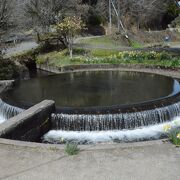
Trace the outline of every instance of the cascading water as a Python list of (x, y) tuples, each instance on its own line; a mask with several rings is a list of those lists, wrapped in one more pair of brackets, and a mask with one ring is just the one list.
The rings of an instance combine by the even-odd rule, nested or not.
[(69, 141), (74, 141), (81, 144), (87, 143), (110, 142), (126, 142), (146, 140), (158, 139), (165, 136), (165, 133), (163, 129), (164, 125), (170, 125), (174, 128), (180, 128), (180, 117), (174, 118), (180, 115), (180, 102), (179, 102), (172, 105), (151, 110), (139, 112), (122, 114), (100, 115), (78, 115), (52, 114), (52, 119), (54, 130), (49, 131), (48, 133), (44, 135), (43, 140), (44, 142), (55, 143), (63, 143)]
[(23, 109), (18, 108), (7, 104), (0, 99), (0, 123), (1, 123), (9, 119), (10, 118), (15, 116), (24, 111), (23, 110)]
[(180, 102), (168, 106), (140, 112), (128, 113), (113, 114), (97, 115), (81, 115), (59, 114), (52, 114), (52, 125), (53, 129), (59, 130), (74, 131), (96, 131), (113, 130), (134, 129), (138, 127), (147, 126), (151, 125), (158, 124), (171, 120), (180, 114)]
[(44, 135), (43, 140), (43, 142), (54, 143), (58, 143), (75, 142), (81, 144), (95, 143), (110, 142), (129, 142), (136, 141), (153, 140), (161, 138), (166, 136), (166, 134), (164, 130), (164, 125), (169, 125), (174, 129), (180, 128), (180, 117), (178, 117), (169, 122), (168, 122), (156, 125), (145, 127), (138, 128), (133, 130), (125, 130), (117, 131), (119, 130), (103, 131), (90, 131), (92, 132), (87, 131), (81, 132), (83, 131), (59, 131), (53, 130)]

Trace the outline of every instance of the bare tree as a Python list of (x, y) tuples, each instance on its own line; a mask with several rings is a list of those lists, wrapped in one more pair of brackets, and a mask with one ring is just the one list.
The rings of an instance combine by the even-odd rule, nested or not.
[(10, 1), (6, 0), (0, 0), (0, 35), (2, 35), (5, 31), (6, 29), (7, 31), (8, 26), (10, 26), (11, 9), (11, 6)]
[(134, 21), (135, 19), (137, 29), (140, 29), (141, 24), (144, 28), (146, 25), (146, 24), (154, 20), (158, 17), (160, 18), (166, 10), (167, 0), (160, 0), (162, 1), (156, 0), (131, 0), (131, 2), (129, 4), (130, 11), (129, 12)]
[[(130, 29), (134, 26), (138, 29), (143, 27), (148, 28), (152, 26), (153, 26), (153, 22), (156, 26), (160, 26), (162, 18), (167, 11), (167, 7), (169, 2), (171, 1), (175, 3), (175, 0), (111, 0), (116, 8), (115, 12), (113, 7), (112, 10), (111, 14), (112, 18), (112, 23), (117, 24), (117, 16), (122, 22), (122, 23), (125, 27), (125, 29)], [(109, 17), (108, 13), (109, 9), (108, 0), (98, 0), (96, 8), (98, 9), (101, 14), (101, 16), (106, 17), (106, 22), (108, 22), (108, 17)], [(119, 27), (121, 25), (119, 24), (118, 24)]]
[(25, 8), (25, 10), (27, 18), (31, 18), (33, 26), (37, 33), (46, 32), (50, 32), (51, 28), (51, 25), (54, 25), (61, 22), (66, 16), (74, 15), (78, 16), (88, 10), (86, 6), (82, 4), (82, 0), (30, 0), (27, 4)]
[(10, 1), (8, 0), (0, 0), (0, 58), (1, 60), (3, 56), (2, 43), (3, 40), (2, 39), (4, 35), (8, 33), (8, 31), (11, 27), (12, 25), (12, 21), (10, 20), (12, 11), (12, 7)]

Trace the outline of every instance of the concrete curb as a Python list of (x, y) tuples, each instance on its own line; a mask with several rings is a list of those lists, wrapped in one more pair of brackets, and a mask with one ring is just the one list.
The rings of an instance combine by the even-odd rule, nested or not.
[[(105, 150), (109, 150), (118, 148), (119, 149), (135, 148), (147, 146), (151, 146), (156, 145), (161, 146), (165, 143), (167, 143), (169, 142), (165, 139), (161, 140), (147, 141), (138, 142), (126, 143), (105, 143), (97, 144), (83, 145), (79, 145), (80, 150), (84, 151), (88, 151)], [(0, 144), (10, 146), (16, 146), (24, 148), (40, 149), (53, 150), (57, 150), (64, 151), (65, 147), (65, 146), (63, 143), (62, 145), (58, 144), (47, 144), (31, 142), (22, 141), (5, 139), (4, 138), (0, 138)]]

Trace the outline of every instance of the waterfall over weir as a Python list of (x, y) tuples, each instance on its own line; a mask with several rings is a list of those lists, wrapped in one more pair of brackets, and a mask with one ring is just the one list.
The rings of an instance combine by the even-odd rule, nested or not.
[(5, 120), (10, 119), (10, 118), (15, 116), (22, 112), (24, 110), (7, 104), (0, 99), (0, 123), (4, 122)]
[(118, 142), (116, 143), (123, 142), (130, 142), (137, 141), (152, 140), (159, 139), (167, 136), (164, 130), (164, 126), (170, 126), (174, 129), (180, 128), (180, 117), (176, 117), (176, 118), (169, 122), (167, 122), (160, 124), (150, 126), (146, 127), (143, 127), (131, 130), (124, 130), (120, 131), (116, 130), (104, 131), (75, 131), (69, 131), (53, 130), (44, 135), (43, 140), (43, 142), (54, 143), (60, 143), (60, 144), (68, 142), (74, 142), (80, 144), (102, 143), (107, 142), (109, 143), (114, 142)]
[(139, 127), (146, 126), (163, 123), (171, 120), (175, 117), (179, 115), (180, 115), (180, 102), (165, 107), (157, 108), (152, 110), (148, 110), (139, 112), (129, 113), (110, 114), (98, 115), (79, 115), (73, 114), (75, 115), (65, 114), (52, 114), (52, 125), (53, 129), (57, 130), (70, 131), (98, 131), (113, 130), (134, 129)]

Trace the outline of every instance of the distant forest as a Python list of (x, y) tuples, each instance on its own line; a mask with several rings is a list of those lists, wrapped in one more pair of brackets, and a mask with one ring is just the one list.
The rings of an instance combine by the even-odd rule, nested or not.
[[(20, 31), (22, 30), (35, 29), (38, 31), (49, 31), (50, 27), (51, 26), (61, 21), (64, 17), (73, 15), (81, 17), (88, 27), (99, 26), (107, 26), (109, 22), (109, 2), (114, 2), (111, 10), (112, 18), (112, 24), (117, 25), (117, 18), (119, 18), (122, 23), (127, 30), (137, 29), (148, 30), (157, 30), (166, 29), (171, 22), (179, 15), (180, 11), (178, 5), (177, 0), (0, 0), (0, 33), (2, 34), (8, 30), (8, 29)], [(114, 12), (114, 6), (117, 9)]]

